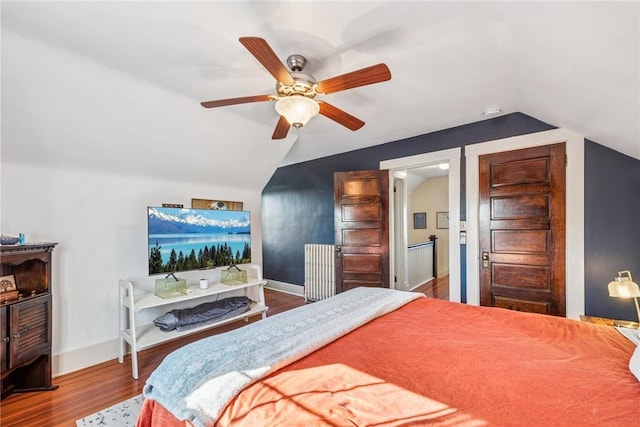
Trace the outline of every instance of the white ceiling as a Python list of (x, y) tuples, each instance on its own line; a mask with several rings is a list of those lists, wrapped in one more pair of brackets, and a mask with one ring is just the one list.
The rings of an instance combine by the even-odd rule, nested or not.
[(438, 164), (431, 165), (413, 168), (406, 170), (406, 177), (407, 189), (410, 193), (414, 191), (426, 181), (430, 179), (444, 176), (448, 176), (448, 164), (446, 169), (444, 169)]
[[(2, 160), (28, 163), (216, 183), (261, 189), (276, 167), (418, 135), (485, 119), (483, 110), (499, 106), (504, 114), (519, 111), (640, 159), (640, 14), (638, 2), (316, 2), (2, 2)], [(275, 81), (238, 41), (238, 37), (251, 35), (265, 38), (283, 62), (290, 53), (304, 54), (309, 62), (305, 70), (320, 80), (384, 61), (393, 73), (391, 81), (327, 95), (325, 100), (367, 122), (361, 130), (353, 132), (320, 115), (298, 132), (291, 130), (286, 140), (270, 140), (277, 118), (273, 103), (263, 102), (204, 110), (198, 103), (205, 100), (274, 93)]]

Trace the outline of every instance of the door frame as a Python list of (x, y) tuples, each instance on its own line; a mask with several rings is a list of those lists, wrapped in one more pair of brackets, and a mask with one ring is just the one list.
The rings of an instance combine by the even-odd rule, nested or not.
[[(380, 163), (380, 169), (388, 169), (390, 178), (389, 199), (389, 216), (390, 226), (395, 223), (395, 209), (393, 193), (393, 180), (394, 172), (438, 163), (449, 162), (448, 194), (449, 214), (449, 301), (461, 302), (461, 259), (459, 239), (460, 225), (460, 192), (461, 188), (460, 169), (461, 147), (456, 148), (421, 154), (382, 161)], [(395, 227), (389, 226), (389, 248), (390, 254), (395, 252)], [(394, 284), (393, 276), (395, 271), (394, 256), (389, 257), (390, 284), (392, 288)]]
[(566, 279), (566, 317), (577, 319), (584, 313), (585, 301), (584, 262), (584, 137), (563, 128), (465, 146), (466, 174), (466, 210), (467, 244), (466, 250), (467, 266), (466, 296), (468, 304), (479, 305), (480, 301), (479, 270), (479, 224), (478, 220), (479, 198), (479, 155), (489, 154), (562, 142), (566, 142), (567, 167), (566, 172)]
[[(401, 290), (409, 290), (409, 284), (407, 280), (408, 272), (408, 267), (406, 263), (408, 256), (407, 244), (408, 240), (407, 201), (407, 173), (404, 171), (395, 171), (390, 178), (394, 189), (393, 194), (393, 200), (389, 206), (389, 213), (393, 208), (393, 214), (390, 214), (390, 243), (392, 240), (394, 248), (398, 243), (404, 246), (405, 250), (390, 250), (390, 259), (393, 258), (390, 262), (390, 272), (393, 288)], [(403, 231), (399, 234), (397, 230)], [(403, 266), (403, 268), (398, 268), (398, 266)]]

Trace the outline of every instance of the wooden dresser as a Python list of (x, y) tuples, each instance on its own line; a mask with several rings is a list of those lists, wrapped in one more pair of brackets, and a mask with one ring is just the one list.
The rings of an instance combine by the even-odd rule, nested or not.
[(1, 397), (4, 398), (14, 392), (53, 390), (58, 387), (52, 385), (51, 356), (52, 324), (51, 265), (53, 249), (57, 243), (31, 243), (19, 245), (0, 246), (0, 276), (13, 276), (20, 296), (16, 299), (1, 298), (0, 303), (0, 351)]

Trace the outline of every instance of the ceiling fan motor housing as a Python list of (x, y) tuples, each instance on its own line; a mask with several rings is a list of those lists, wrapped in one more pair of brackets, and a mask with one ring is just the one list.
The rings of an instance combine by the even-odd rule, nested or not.
[(291, 54), (287, 59), (287, 64), (291, 70), (295, 72), (299, 72), (303, 70), (305, 68), (307, 61), (305, 57), (299, 54)]

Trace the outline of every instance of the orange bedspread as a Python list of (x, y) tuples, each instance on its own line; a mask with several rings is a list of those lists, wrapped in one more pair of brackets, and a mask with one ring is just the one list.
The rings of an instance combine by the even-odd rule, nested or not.
[[(613, 328), (561, 318), (465, 305), (425, 298), (416, 300), (397, 310), (373, 321), (245, 389), (225, 410), (216, 426), (330, 426), (399, 425), (594, 426), (637, 427), (640, 423), (640, 383), (630, 372), (628, 363), (635, 346)], [(147, 399), (138, 422), (139, 427), (182, 425), (159, 405)]]

